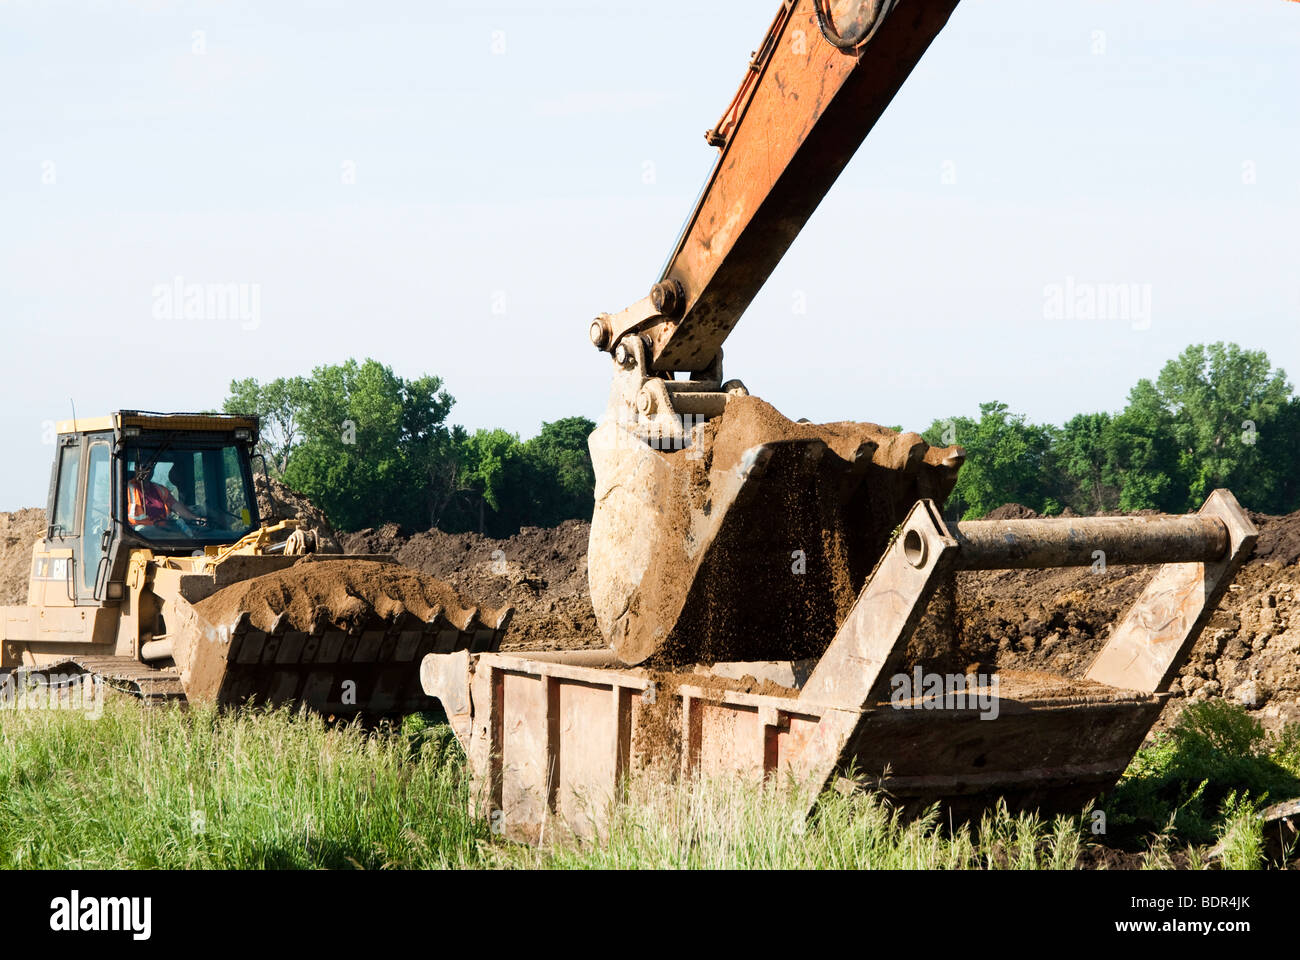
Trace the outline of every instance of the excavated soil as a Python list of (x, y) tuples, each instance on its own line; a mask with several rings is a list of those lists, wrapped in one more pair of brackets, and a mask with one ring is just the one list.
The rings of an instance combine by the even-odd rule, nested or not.
[(45, 510), (38, 508), (29, 508), (9, 513), (0, 513), (0, 605), (21, 605), (27, 602), (33, 544), (44, 537), (46, 530)]
[[(1115, 624), (1151, 576), (1151, 568), (1112, 567), (1100, 574), (1086, 569), (959, 573), (935, 599), (909, 651), (908, 662), (941, 672), (1041, 671), (1080, 681)], [(434, 530), (413, 534), (393, 526), (341, 536), (347, 552), (390, 553), (409, 567), (441, 580), (460, 595), (491, 606), (513, 605), (516, 609), (504, 649), (568, 649), (605, 647), (588, 598), (586, 576), (587, 523), (572, 521), (552, 530), (526, 528), (513, 538), (498, 540)], [(1189, 701), (1226, 696), (1243, 703), (1269, 728), (1300, 718), (1300, 512), (1285, 517), (1253, 516), (1261, 532), (1254, 556), (1242, 570), (1212, 618), (1173, 687), (1174, 697), (1165, 718)], [(23, 604), (31, 546), (44, 532), (42, 510), (0, 513), (0, 604)], [(1010, 517), (1033, 516), (1026, 508), (1008, 505), (994, 514)]]
[(287, 615), (286, 629), (307, 631), (327, 625), (344, 630), (360, 629), (378, 620), (392, 623), (433, 621), (441, 614), (462, 630), (469, 629), (477, 613), (480, 622), (493, 627), (500, 619), (504, 610), (477, 608), (444, 582), (396, 564), (373, 561), (336, 560), (307, 558), (286, 569), (228, 586), (195, 605), (198, 612), (212, 624), (231, 624), (246, 610), (255, 629), (270, 630), (282, 614)]
[(300, 528), (315, 533), (317, 538), (317, 552), (335, 554), (342, 552), (337, 537), (323, 512), (304, 496), (295, 492), (279, 481), (259, 473), (254, 475), (254, 488), (258, 504), (258, 509), (262, 522), (269, 525), (282, 520), (295, 519), (300, 520)]
[(587, 589), (587, 547), (589, 523), (570, 520), (553, 529), (526, 527), (513, 537), (497, 540), (470, 533), (450, 534), (434, 529), (412, 534), (394, 525), (342, 535), (342, 545), (346, 553), (377, 553), (391, 555), (405, 565), (435, 577), (483, 604), (514, 607), (515, 611), (502, 650), (602, 648), (606, 646), (595, 619)]

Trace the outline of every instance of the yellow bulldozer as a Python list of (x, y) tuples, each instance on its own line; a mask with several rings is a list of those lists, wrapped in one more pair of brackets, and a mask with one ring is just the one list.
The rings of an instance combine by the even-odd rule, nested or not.
[(254, 491), (254, 465), (260, 425), (256, 417), (124, 410), (104, 417), (60, 422), (48, 498), (46, 535), (33, 546), (27, 605), (0, 608), (0, 671), (90, 677), (142, 698), (301, 704), (329, 714), (381, 716), (428, 708), (432, 703), (419, 687), (418, 663), (429, 652), (495, 651), (510, 620), (511, 609), (482, 609), (466, 603), (445, 585), (398, 565), (389, 557), (317, 553), (314, 534), (292, 519), (263, 525)]

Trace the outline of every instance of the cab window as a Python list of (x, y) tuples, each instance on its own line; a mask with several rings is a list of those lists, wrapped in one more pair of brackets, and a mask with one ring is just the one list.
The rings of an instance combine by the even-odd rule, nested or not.
[(111, 481), (110, 476), (110, 451), (108, 442), (100, 441), (91, 444), (88, 452), (87, 491), (82, 529), (82, 571), (84, 588), (89, 592), (94, 588), (99, 567), (103, 554), (103, 533), (110, 528)]
[(53, 537), (63, 537), (71, 535), (74, 529), (76, 506), (77, 483), (79, 478), (80, 447), (77, 442), (62, 447), (59, 457), (55, 508), (51, 532)]

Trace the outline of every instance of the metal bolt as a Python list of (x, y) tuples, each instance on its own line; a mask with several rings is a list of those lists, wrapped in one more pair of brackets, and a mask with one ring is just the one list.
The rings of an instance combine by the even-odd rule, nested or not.
[(590, 324), (589, 333), (590, 339), (594, 346), (601, 350), (607, 349), (610, 334), (604, 319), (598, 318)]
[(685, 307), (685, 291), (680, 282), (674, 279), (668, 279), (655, 284), (650, 293), (652, 303), (656, 311), (662, 315), (671, 319), (679, 318)]

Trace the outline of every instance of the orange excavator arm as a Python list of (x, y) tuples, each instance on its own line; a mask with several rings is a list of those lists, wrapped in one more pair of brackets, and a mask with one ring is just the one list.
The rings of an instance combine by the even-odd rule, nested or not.
[(590, 338), (598, 348), (612, 352), (629, 332), (642, 334), (648, 369), (660, 373), (709, 370), (725, 339), (955, 9), (957, 0), (784, 0), (727, 111), (706, 137), (721, 153), (660, 280), (645, 298), (618, 314), (600, 316), (591, 325)]

